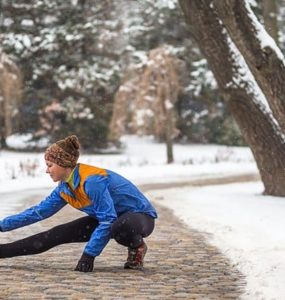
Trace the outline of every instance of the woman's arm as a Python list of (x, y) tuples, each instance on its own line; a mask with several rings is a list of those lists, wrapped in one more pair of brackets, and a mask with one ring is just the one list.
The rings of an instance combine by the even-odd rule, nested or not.
[(112, 223), (116, 220), (117, 216), (114, 206), (113, 201), (107, 187), (107, 177), (103, 176), (96, 176), (88, 178), (85, 184), (85, 190), (88, 196), (92, 200), (94, 215), (99, 223), (92, 235), (84, 250), (84, 252), (95, 257), (99, 255), (110, 239), (111, 237), (111, 227)]
[(7, 217), (0, 221), (0, 231), (8, 231), (12, 230), (29, 225), (47, 218), (54, 214), (66, 205), (66, 203), (60, 196), (59, 192), (60, 186), (56, 187), (52, 193), (37, 205), (34, 206), (18, 214)]

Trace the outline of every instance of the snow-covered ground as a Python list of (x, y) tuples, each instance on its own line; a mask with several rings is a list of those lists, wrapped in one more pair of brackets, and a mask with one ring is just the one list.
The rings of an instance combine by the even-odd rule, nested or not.
[[(284, 237), (285, 221), (285, 198), (262, 196), (263, 187), (261, 183), (243, 183), (201, 187), (192, 187), (171, 189), (148, 192), (148, 196), (156, 202), (169, 207), (173, 209), (176, 215), (192, 227), (204, 232), (209, 241), (218, 247), (247, 277), (247, 284), (244, 299), (284, 299), (285, 289), (283, 284), (285, 275), (285, 241)], [(226, 175), (258, 172), (250, 151), (246, 148), (209, 145), (174, 145), (175, 163), (170, 165), (165, 164), (166, 157), (164, 145), (155, 143), (149, 138), (125, 137), (126, 149), (124, 154), (114, 155), (82, 155), (80, 162), (92, 164), (114, 170), (120, 173), (138, 184), (160, 182), (185, 181), (198, 178), (216, 177)], [(18, 211), (22, 201), (31, 193), (31, 189), (51, 188), (55, 185), (45, 173), (43, 154), (20, 153), (1, 151), (0, 156), (0, 199), (1, 205), (0, 218), (14, 211)]]
[[(109, 155), (81, 155), (80, 162), (85, 163), (92, 164), (116, 171), (138, 184), (153, 182), (162, 182), (185, 181), (189, 179), (205, 177), (220, 176), (230, 174), (236, 174), (256, 172), (256, 167), (251, 153), (248, 148), (238, 147), (231, 147), (211, 145), (175, 145), (174, 151), (175, 163), (168, 165), (166, 163), (166, 149), (165, 145), (156, 143), (149, 137), (139, 138), (131, 136), (127, 136), (121, 140), (126, 144), (126, 148), (123, 154)], [(54, 186), (48, 175), (45, 174), (45, 163), (43, 157), (43, 153), (23, 153), (0, 151), (0, 167), (2, 171), (0, 174), (0, 192), (25, 188), (47, 187)]]
[(261, 196), (263, 185), (258, 181), (257, 183), (243, 183), (211, 186), (198, 188), (192, 187), (173, 189), (154, 191), (148, 192), (149, 197), (174, 210), (175, 214), (193, 228), (205, 233), (206, 238), (232, 260), (233, 264), (247, 276), (247, 289), (243, 299), (285, 299), (284, 277), (285, 273), (285, 240), (284, 236), (285, 224), (285, 198)]

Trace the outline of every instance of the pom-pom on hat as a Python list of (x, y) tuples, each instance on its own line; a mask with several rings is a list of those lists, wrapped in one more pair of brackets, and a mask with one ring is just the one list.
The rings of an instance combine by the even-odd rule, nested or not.
[(72, 135), (60, 140), (48, 147), (45, 153), (45, 159), (54, 163), (62, 167), (69, 168), (73, 168), (76, 164), (79, 157), (79, 150), (80, 146), (79, 141), (76, 135)]

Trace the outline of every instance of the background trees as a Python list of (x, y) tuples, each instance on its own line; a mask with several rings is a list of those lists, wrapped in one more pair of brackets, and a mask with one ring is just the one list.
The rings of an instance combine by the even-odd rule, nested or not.
[[(252, 1), (256, 15), (252, 11), (247, 1), (179, 0), (189, 26), (184, 23), (177, 1), (173, 0), (145, 1), (119, 1), (71, 0), (63, 2), (58, 0), (44, 1), (15, 1), (2, 0), (0, 24), (2, 48), (19, 67), (23, 80), (23, 95), (17, 119), (20, 125), (18, 132), (31, 132), (34, 139), (48, 137), (51, 141), (70, 133), (81, 135), (84, 149), (96, 150), (107, 145), (108, 130), (112, 113), (123, 114), (125, 133), (131, 132), (135, 120), (127, 116), (130, 111), (120, 109), (121, 100), (127, 95), (125, 87), (130, 83), (137, 86), (129, 97), (141, 95), (157, 81), (157, 94), (164, 95), (161, 99), (167, 99), (164, 80), (158, 80), (163, 72), (156, 72), (157, 68), (163, 69), (162, 60), (152, 57), (152, 53), (163, 46), (171, 48), (172, 55), (184, 65), (178, 72), (182, 80), (178, 80), (172, 105), (171, 116), (177, 116), (170, 130), (157, 133), (162, 126), (154, 127), (150, 133), (155, 134), (161, 139), (168, 141), (173, 128), (177, 129), (177, 140), (189, 142), (217, 142), (236, 145), (246, 143), (251, 147), (266, 187), (266, 193), (284, 195), (284, 135), (284, 61), (282, 52), (273, 41), (275, 39), (282, 49), (284, 44), (284, 33), (277, 27), (284, 22), (284, 3), (277, 1)], [(165, 109), (156, 109), (153, 118), (157, 123), (170, 125), (170, 116)], [(273, 39), (266, 33), (262, 24), (271, 32)], [(144, 78), (148, 87), (135, 78)], [(2, 132), (2, 140), (8, 135)], [(149, 76), (139, 77), (148, 72)], [(231, 119), (230, 111), (236, 122)], [(148, 63), (154, 64), (150, 69)], [(189, 30), (194, 38), (190, 38)]]
[(19, 110), (19, 126), (17, 132), (23, 133), (30, 132), (35, 140), (43, 136), (54, 140), (61, 136), (74, 132), (84, 137), (83, 142), (84, 147), (91, 149), (106, 147), (108, 130), (115, 95), (129, 66), (133, 64), (143, 64), (150, 51), (163, 45), (170, 45), (174, 50), (176, 57), (186, 63), (186, 71), (182, 75), (187, 83), (180, 91), (175, 107), (177, 118), (176, 125), (179, 131), (178, 140), (207, 143), (211, 142), (231, 144), (241, 144), (242, 140), (238, 131), (219, 96), (215, 82), (196, 44), (189, 37), (187, 28), (181, 17), (181, 13), (176, 0), (142, 1), (121, 1), (70, 0), (63, 2), (58, 0), (44, 1), (14, 1), (2, 0), (1, 4), (0, 19), (0, 38), (3, 49), (21, 70), (23, 79), (23, 100)]
[[(38, 138), (45, 135), (51, 135), (52, 139), (73, 132), (84, 132), (83, 139), (83, 145), (87, 147), (92, 145), (91, 140), (99, 147), (105, 145), (112, 97), (117, 84), (118, 74), (120, 70), (120, 60), (121, 50), (118, 35), (120, 28), (120, 21), (114, 15), (116, 11), (114, 1), (101, 1), (87, 0), (62, 2), (57, 0), (47, 1), (4, 1), (2, 3), (2, 13), (1, 32), (2, 46), (18, 65), (22, 72), (25, 84), (23, 102), (20, 113), (21, 131), (30, 131)], [(61, 112), (60, 125), (60, 133), (55, 126), (52, 131), (46, 131), (39, 117), (48, 105), (55, 102), (59, 104)]]

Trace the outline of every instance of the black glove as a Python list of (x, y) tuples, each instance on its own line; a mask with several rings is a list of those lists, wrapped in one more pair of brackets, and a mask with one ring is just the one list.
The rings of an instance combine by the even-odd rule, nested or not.
[(83, 253), (75, 269), (75, 271), (84, 272), (91, 272), (93, 271), (94, 261), (95, 257), (92, 256), (88, 254), (84, 253)]

